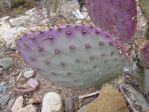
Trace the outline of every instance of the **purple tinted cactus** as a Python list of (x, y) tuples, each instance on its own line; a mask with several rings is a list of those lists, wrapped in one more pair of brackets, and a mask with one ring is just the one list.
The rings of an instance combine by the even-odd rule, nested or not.
[(88, 12), (91, 18), (95, 25), (99, 27), (105, 29), (103, 30), (109, 31), (109, 33), (120, 39), (121, 41), (126, 42), (130, 40), (133, 35), (135, 31), (136, 25), (136, 17), (137, 13), (136, 8), (136, 1), (134, 0), (86, 0), (86, 4), (87, 6)]
[(35, 69), (40, 73), (49, 78), (53, 83), (58, 84), (62, 86), (69, 87), (75, 89), (88, 88), (88, 87), (100, 85), (117, 77), (123, 73), (123, 63), (125, 59), (125, 51), (122, 44), (116, 40), (106, 32), (103, 32), (102, 30), (91, 25), (67, 25), (62, 27), (54, 28), (38, 32), (30, 32), (21, 36), (21, 38), (17, 41), (17, 45), (19, 52), (23, 58), (26, 63), (30, 65), (34, 69)]
[(149, 68), (149, 41), (146, 41), (140, 49), (140, 57), (141, 63), (142, 63), (144, 67)]

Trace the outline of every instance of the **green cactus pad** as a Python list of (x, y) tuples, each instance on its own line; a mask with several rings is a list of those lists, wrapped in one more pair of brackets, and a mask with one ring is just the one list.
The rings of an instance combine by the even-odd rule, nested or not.
[(26, 63), (30, 65), (32, 68), (37, 70), (41, 74), (48, 78), (51, 81), (56, 84), (74, 89), (83, 89), (94, 86), (98, 86), (117, 77), (123, 73), (123, 67), (125, 59), (125, 53), (124, 46), (120, 42), (115, 40), (115, 38), (111, 36), (107, 33), (98, 28), (91, 25), (86, 25), (68, 25), (54, 28), (37, 32), (29, 32), (21, 36), (19, 40), (17, 40), (17, 45), (19, 52)]

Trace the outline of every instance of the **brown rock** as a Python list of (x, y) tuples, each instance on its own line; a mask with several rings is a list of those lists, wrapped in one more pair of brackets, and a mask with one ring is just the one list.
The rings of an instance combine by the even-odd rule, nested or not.
[(124, 99), (119, 91), (112, 86), (110, 85), (106, 85), (101, 91), (99, 96), (96, 99), (86, 106), (80, 109), (79, 112), (129, 112), (129, 111)]

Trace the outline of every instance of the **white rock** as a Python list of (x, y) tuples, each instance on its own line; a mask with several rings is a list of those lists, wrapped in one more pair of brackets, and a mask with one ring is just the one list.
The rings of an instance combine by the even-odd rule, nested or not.
[(10, 24), (9, 23), (5, 21), (6, 22), (2, 22), (4, 23), (0, 26), (0, 34), (12, 28)]
[(31, 104), (32, 105), (27, 105), (27, 106), (19, 110), (18, 112), (37, 112), (37, 108), (33, 105)]
[(30, 70), (25, 72), (24, 72), (23, 76), (28, 79), (32, 77), (34, 77), (32, 76), (36, 73), (32, 70)]
[(7, 45), (12, 44), (14, 43), (18, 35), (22, 33), (20, 32), (24, 32), (28, 29), (27, 28), (21, 27), (16, 27), (12, 28), (2, 32), (0, 30), (0, 35), (3, 39), (4, 40), (5, 40)]
[(10, 19), (9, 21), (12, 25), (13, 26), (17, 27), (21, 26), (25, 26), (26, 24), (26, 22), (27, 24), (29, 20), (30, 22), (30, 17), (28, 16), (18, 16), (20, 17)]
[(12, 28), (10, 24), (8, 22), (4, 21), (1, 22), (2, 25), (0, 27), (0, 43), (1, 43), (5, 44), (6, 42), (2, 36), (2, 34)]
[(6, 16), (1, 18), (0, 19), (0, 24), (2, 24), (7, 20), (11, 17), (10, 16)]
[(25, 12), (25, 14), (31, 16), (35, 14), (36, 12), (36, 8), (33, 8)]
[(73, 11), (72, 14), (78, 19), (84, 19), (84, 17), (82, 13), (77, 9), (78, 10)]
[(11, 109), (12, 112), (18, 112), (18, 110), (20, 110), (23, 106), (23, 102), (24, 100), (22, 96), (21, 96), (17, 98)]
[(44, 96), (42, 104), (42, 108), (41, 112), (63, 112), (63, 105), (62, 100), (60, 95), (54, 92), (50, 92), (46, 94), (44, 95), (46, 96)]

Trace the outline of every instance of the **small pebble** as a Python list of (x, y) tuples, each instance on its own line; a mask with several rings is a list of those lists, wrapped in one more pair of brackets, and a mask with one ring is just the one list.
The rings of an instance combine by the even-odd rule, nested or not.
[(27, 83), (29, 87), (34, 88), (38, 88), (39, 84), (40, 83), (36, 80), (32, 78), (30, 79), (29, 79)]
[(41, 112), (63, 112), (63, 103), (61, 97), (58, 93), (52, 92), (50, 92), (46, 94), (45, 95), (42, 102), (42, 108)]
[(27, 79), (28, 79), (34, 76), (35, 72), (33, 70), (29, 70), (29, 71), (24, 72), (23, 76)]

